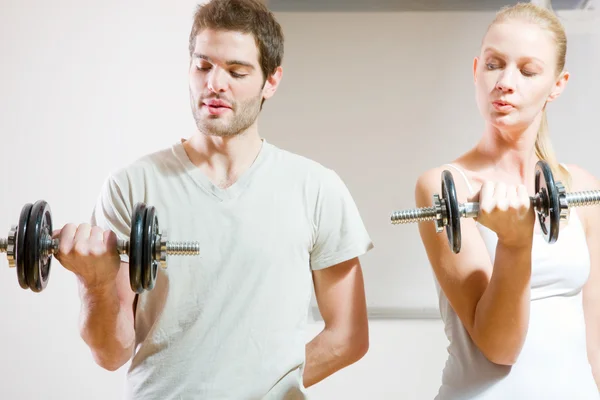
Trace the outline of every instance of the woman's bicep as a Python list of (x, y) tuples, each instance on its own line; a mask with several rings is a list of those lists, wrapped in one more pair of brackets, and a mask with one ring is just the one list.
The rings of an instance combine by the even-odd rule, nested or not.
[[(453, 253), (445, 231), (436, 232), (435, 223), (431, 221), (419, 223), (419, 233), (432, 268), (440, 287), (472, 338), (476, 341), (474, 330), (475, 314), (479, 300), (485, 291), (490, 280), (492, 265), (483, 240), (477, 228), (474, 220), (470, 218), (461, 218), (461, 251), (457, 254)], [(415, 198), (417, 207), (430, 207), (434, 194), (438, 193), (442, 169), (433, 169), (420, 176), (417, 182), (415, 190)], [(466, 201), (468, 191), (464, 182), (455, 182), (458, 197), (460, 202)]]

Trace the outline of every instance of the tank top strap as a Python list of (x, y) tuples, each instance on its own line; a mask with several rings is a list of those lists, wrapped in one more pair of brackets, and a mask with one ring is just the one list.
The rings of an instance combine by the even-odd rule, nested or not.
[(448, 166), (452, 168), (458, 172), (463, 178), (468, 188), (471, 195), (475, 194), (472, 186), (464, 171), (460, 168), (459, 167), (454, 165), (455, 164), (445, 164), (442, 166)]

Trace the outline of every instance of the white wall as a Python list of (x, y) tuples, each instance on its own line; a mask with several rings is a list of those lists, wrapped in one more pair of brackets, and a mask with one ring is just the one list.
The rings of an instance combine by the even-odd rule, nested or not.
[[(433, 287), (416, 232), (412, 227), (389, 227), (388, 216), (393, 209), (412, 206), (412, 189), (417, 172), (465, 150), (476, 138), (481, 124), (474, 108), (470, 63), (490, 14), (279, 14), (287, 38), (283, 85), (262, 113), (261, 132), (273, 143), (318, 160), (338, 170), (351, 189), (377, 247), (363, 260), (370, 307), (410, 308), (435, 307)], [(111, 170), (190, 134), (194, 127), (189, 110), (187, 86), (187, 38), (194, 2), (135, 1), (123, 2), (2, 0), (0, 16), (0, 170), (4, 172), (0, 220), (0, 236), (16, 223), (22, 204), (43, 198), (51, 203), (55, 226), (87, 220), (103, 180)], [(75, 280), (54, 261), (49, 287), (40, 295), (21, 290), (4, 257), (0, 258), (0, 346), (0, 399), (114, 399), (120, 395), (125, 369), (110, 374), (95, 365), (77, 333), (78, 300)], [(440, 320), (372, 320), (370, 351), (364, 359), (311, 389), (315, 399), (429, 399), (436, 393), (445, 357), (446, 342)], [(598, 49), (588, 42), (575, 39), (570, 60), (574, 76), (571, 88), (549, 116), (556, 132), (569, 132), (554, 139), (569, 162), (579, 155), (580, 163), (600, 175), (591, 155), (573, 144), (573, 139), (586, 139), (585, 120), (598, 109), (597, 98), (584, 94), (598, 92), (598, 83), (584, 79), (597, 71)], [(318, 321), (308, 326), (307, 341), (322, 328)], [(567, 110), (577, 114), (577, 122), (563, 118)]]
[[(341, 371), (311, 388), (310, 394), (317, 400), (343, 399), (348, 400), (420, 400), (433, 399), (439, 387), (442, 369), (447, 355), (445, 348), (447, 342), (443, 332), (442, 320), (407, 320), (374, 320), (370, 322), (370, 332), (371, 346), (366, 356), (357, 363)], [(309, 333), (311, 337), (322, 329), (322, 323), (314, 323), (310, 325)]]

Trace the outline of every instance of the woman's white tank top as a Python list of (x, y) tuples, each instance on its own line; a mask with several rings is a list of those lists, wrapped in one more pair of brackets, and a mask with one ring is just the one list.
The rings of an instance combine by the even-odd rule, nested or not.
[[(517, 361), (513, 366), (503, 366), (492, 363), (486, 359), (473, 342), (436, 281), (440, 310), (449, 344), (447, 361), (443, 370), (442, 381), (436, 400), (464, 400), (469, 399), (484, 400), (525, 400), (544, 399), (579, 400), (600, 399), (600, 395), (592, 374), (586, 351), (586, 333), (582, 299), (582, 287), (587, 281), (590, 270), (590, 259), (584, 229), (575, 209), (572, 209), (568, 225), (560, 230), (559, 239), (553, 244), (548, 244), (540, 233), (534, 236), (532, 252), (531, 300), (529, 326), (525, 342)], [(497, 239), (496, 234), (481, 224), (476, 224), (484, 240), (490, 257), (493, 263)], [(462, 170), (454, 165), (448, 164), (464, 178), (472, 194), (472, 186)]]

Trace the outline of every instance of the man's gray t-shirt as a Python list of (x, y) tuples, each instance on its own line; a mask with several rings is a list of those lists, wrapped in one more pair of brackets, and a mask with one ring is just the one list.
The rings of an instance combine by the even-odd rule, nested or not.
[(154, 289), (138, 295), (135, 321), (136, 345), (127, 377), (127, 398), (150, 400), (188, 400), (307, 399), (302, 377), (305, 359), (305, 327), (312, 294), (312, 270), (319, 270), (366, 253), (373, 245), (348, 189), (336, 173), (314, 161), (279, 148), (263, 140), (261, 151), (252, 165), (232, 186), (223, 190), (212, 184), (202, 172), (190, 162), (181, 140), (171, 147), (143, 157), (110, 175), (104, 185), (92, 216), (92, 223), (116, 232), (120, 238), (129, 239), (132, 209), (138, 201), (156, 208), (160, 228), (167, 231), (169, 241), (199, 241), (201, 256), (168, 257), (168, 269), (160, 270)]

